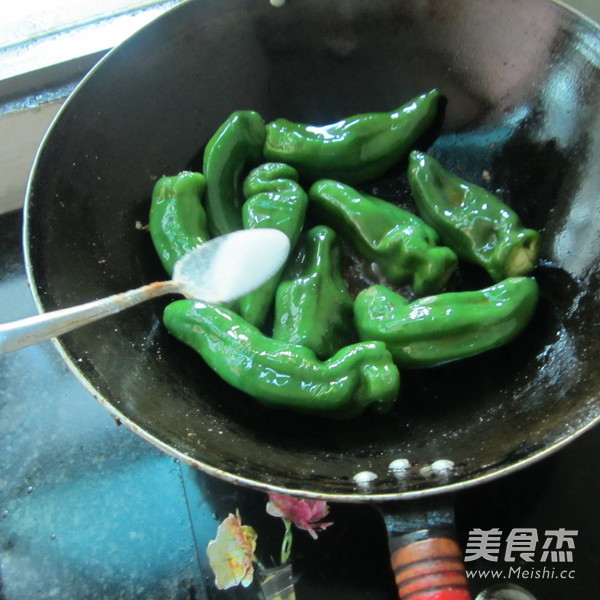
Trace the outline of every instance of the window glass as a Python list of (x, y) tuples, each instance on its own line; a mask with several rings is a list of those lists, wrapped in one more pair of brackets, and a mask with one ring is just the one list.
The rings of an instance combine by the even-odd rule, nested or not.
[(60, 31), (70, 27), (124, 12), (160, 3), (159, 1), (135, 0), (16, 0), (3, 9), (3, 16), (0, 28), (0, 47), (4, 47), (36, 38), (40, 36)]
[(4, 9), (0, 25), (0, 83), (16, 76), (108, 50), (128, 37), (147, 23), (183, 0), (11, 0), (9, 7)]

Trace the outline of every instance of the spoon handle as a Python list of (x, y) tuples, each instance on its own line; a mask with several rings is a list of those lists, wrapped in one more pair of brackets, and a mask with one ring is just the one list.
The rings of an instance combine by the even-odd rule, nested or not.
[(142, 287), (76, 306), (45, 313), (0, 325), (0, 353), (8, 353), (29, 346), (34, 345), (121, 311), (149, 299), (170, 293), (176, 293), (180, 290), (178, 284), (172, 281), (163, 281), (142, 286)]

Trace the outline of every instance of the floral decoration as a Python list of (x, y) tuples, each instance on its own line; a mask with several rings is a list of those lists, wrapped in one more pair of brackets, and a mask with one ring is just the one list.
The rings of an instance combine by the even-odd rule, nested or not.
[(325, 501), (307, 499), (281, 494), (270, 493), (269, 496), (269, 501), (266, 508), (268, 514), (275, 517), (280, 517), (290, 522), (298, 528), (307, 531), (313, 539), (317, 539), (317, 529), (323, 530), (333, 524), (332, 522), (322, 523), (317, 522), (327, 516), (329, 512), (329, 507)]
[(239, 585), (247, 587), (252, 583), (254, 572), (254, 556), (256, 548), (257, 534), (251, 526), (242, 525), (239, 513), (231, 514), (218, 526), (216, 539), (209, 542), (207, 549), (210, 567), (215, 575), (215, 584), (217, 588), (222, 590)]
[[(254, 575), (254, 564), (263, 569), (255, 555), (258, 535), (250, 525), (242, 525), (239, 513), (231, 514), (219, 525), (215, 539), (210, 541), (207, 548), (210, 566), (215, 576), (215, 586), (222, 590), (239, 585), (247, 587), (252, 583)], [(321, 521), (330, 513), (326, 501), (306, 499), (288, 495), (271, 493), (265, 511), (270, 515), (282, 519), (285, 527), (280, 558), (281, 565), (287, 564), (290, 558), (293, 538), (292, 526), (308, 532), (313, 539), (318, 539), (318, 531), (324, 530), (334, 523)]]

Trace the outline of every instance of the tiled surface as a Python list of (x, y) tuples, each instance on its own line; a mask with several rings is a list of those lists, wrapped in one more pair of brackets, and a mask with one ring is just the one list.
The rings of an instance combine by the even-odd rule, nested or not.
[[(199, 578), (199, 568), (178, 464), (116, 424), (70, 374), (51, 345), (47, 343), (0, 357), (0, 598), (8, 600), (43, 598), (124, 598), (171, 599), (190, 598), (188, 592)], [(35, 314), (35, 308), (25, 281), (20, 255), (18, 214), (2, 216), (0, 293), (1, 321), (7, 321)]]
[[(259, 531), (259, 554), (264, 562), (278, 553), (283, 525), (265, 513), (266, 495), (213, 479), (171, 459), (114, 422), (68, 371), (49, 342), (45, 344), (0, 357), (0, 600), (58, 599), (247, 600), (258, 597), (256, 587), (219, 593), (212, 583), (205, 550), (221, 519), (239, 508), (243, 520)], [(472, 528), (499, 529), (506, 533), (517, 527), (539, 531), (561, 528), (578, 531), (573, 563), (567, 566), (576, 575), (572, 580), (542, 579), (512, 579), (542, 600), (593, 600), (600, 597), (597, 567), (600, 550), (600, 526), (596, 509), (600, 488), (600, 429), (586, 434), (560, 453), (515, 475), (462, 492), (455, 499), (459, 537), (464, 545)], [(358, 505), (333, 505), (330, 515), (335, 524), (315, 542), (304, 532), (296, 532), (294, 552), (298, 600), (391, 600), (396, 597), (387, 563), (385, 534), (381, 517), (373, 507)], [(0, 323), (35, 313), (26, 281), (20, 248), (20, 213), (0, 216)], [(472, 580), (475, 594), (495, 582), (488, 577)], [(480, 561), (470, 566), (483, 568), (511, 566)]]

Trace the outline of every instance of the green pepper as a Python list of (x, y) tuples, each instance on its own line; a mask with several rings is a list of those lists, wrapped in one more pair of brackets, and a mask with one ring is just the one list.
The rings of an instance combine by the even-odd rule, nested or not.
[[(247, 199), (242, 208), (242, 219), (244, 228), (275, 228), (286, 234), (290, 239), (291, 248), (295, 246), (303, 226), (308, 202), (307, 195), (297, 182), (298, 175), (295, 169), (287, 165), (279, 163), (266, 163), (252, 170), (244, 180), (243, 191)], [(240, 299), (239, 304), (240, 313), (248, 322), (260, 328), (272, 306), (278, 284), (281, 277), (282, 270), (257, 289)]]
[(378, 412), (385, 412), (391, 409), (399, 390), (399, 373), (383, 342), (363, 342), (346, 347), (324, 362), (319, 361), (313, 352), (307, 348), (267, 337), (237, 314), (225, 308), (191, 300), (177, 300), (166, 307), (164, 314), (164, 324), (173, 335), (199, 353), (207, 364), (227, 383), (255, 398), (267, 406), (285, 408), (313, 415), (341, 418), (357, 417), (367, 406)]
[(383, 286), (373, 286), (360, 292), (355, 301), (355, 321), (360, 339), (383, 341), (399, 367), (412, 368), (430, 367), (478, 354), (506, 343), (515, 338), (529, 323), (534, 313), (539, 293), (537, 283), (533, 278), (513, 277), (482, 290), (459, 292), (450, 292), (423, 298), (411, 303), (402, 296)]
[(484, 189), (459, 177), (445, 169), (435, 158), (420, 152), (412, 151), (409, 160), (408, 180), (421, 217), (438, 232), (443, 243), (452, 248), (461, 259), (484, 267), (495, 282), (509, 277), (528, 275), (536, 265), (540, 250), (540, 237), (539, 233), (522, 225), (518, 215), (496, 196)]
[(403, 284), (411, 280), (416, 294), (421, 295), (439, 291), (445, 284), (457, 266), (457, 256), (448, 248), (436, 245), (438, 241), (438, 234), (417, 216), (391, 203), (360, 192), (345, 184), (329, 180), (321, 180), (314, 183), (309, 190), (309, 199), (317, 214), (325, 223), (333, 228), (362, 256), (378, 265), (389, 284)]
[(357, 340), (352, 322), (353, 316), (353, 300), (342, 277), (341, 259), (334, 231), (327, 226), (317, 226), (308, 231), (305, 237), (305, 242), (290, 269), (290, 276), (281, 282), (276, 292), (273, 337), (276, 339), (305, 346), (313, 351), (319, 359), (325, 359), (330, 357), (341, 348)]
[(208, 240), (206, 216), (201, 200), (206, 186), (205, 177), (199, 173), (185, 171), (177, 175), (161, 177), (156, 183), (153, 190), (149, 220), (149, 229), (152, 240), (159, 257), (166, 271), (171, 275), (175, 262), (194, 247)]
[(255, 111), (237, 111), (232, 113), (211, 138), (205, 148), (203, 162), (203, 171), (207, 181), (206, 208), (210, 232), (215, 236), (225, 234), (242, 228), (241, 206), (244, 200), (242, 189), (243, 180), (246, 170), (258, 164), (262, 159), (262, 152), (265, 136), (265, 128), (263, 118)]
[(318, 126), (297, 123), (281, 118), (267, 124), (264, 154), (267, 160), (284, 162), (295, 167), (303, 177), (314, 180), (321, 178), (335, 179), (347, 183), (355, 184), (363, 182), (383, 174), (406, 155), (416, 141), (431, 124), (436, 116), (440, 94), (436, 89), (415, 98), (403, 106), (393, 111), (359, 114), (328, 125)]

